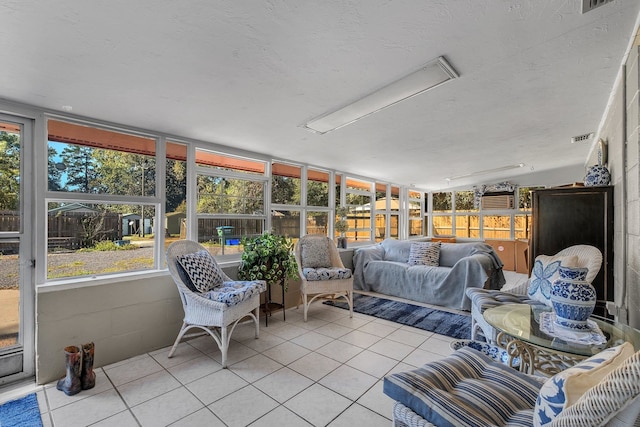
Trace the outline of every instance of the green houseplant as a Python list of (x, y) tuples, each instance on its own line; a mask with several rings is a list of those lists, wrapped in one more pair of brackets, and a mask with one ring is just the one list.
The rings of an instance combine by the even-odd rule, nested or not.
[(293, 252), (293, 241), (283, 236), (273, 234), (268, 231), (259, 236), (251, 238), (243, 237), (242, 242), (244, 247), (238, 271), (238, 278), (241, 280), (264, 280), (269, 283), (273, 283), (282, 282), (286, 292), (287, 286), (287, 278), (294, 279), (298, 277), (297, 264)]

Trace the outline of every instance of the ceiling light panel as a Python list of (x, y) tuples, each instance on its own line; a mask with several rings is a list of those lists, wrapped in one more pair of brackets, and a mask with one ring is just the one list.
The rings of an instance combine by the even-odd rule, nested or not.
[(418, 70), (342, 108), (307, 122), (304, 127), (316, 133), (323, 134), (335, 130), (404, 100), (436, 87), (452, 79), (459, 77), (458, 73), (454, 70), (444, 57), (439, 57), (423, 66)]

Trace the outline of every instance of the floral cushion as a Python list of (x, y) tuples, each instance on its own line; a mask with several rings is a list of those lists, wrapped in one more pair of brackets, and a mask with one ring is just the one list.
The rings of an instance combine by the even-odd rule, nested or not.
[(303, 268), (308, 268), (331, 267), (331, 261), (329, 253), (328, 240), (325, 236), (307, 236), (301, 240), (301, 260)]
[(342, 279), (346, 279), (351, 278), (352, 274), (351, 270), (347, 268), (331, 267), (332, 268), (303, 268), (303, 274), (307, 281), (335, 280)]
[(560, 266), (567, 267), (577, 267), (578, 260), (578, 256), (554, 256), (540, 255), (536, 257), (528, 289), (528, 294), (531, 298), (543, 303), (550, 307), (552, 306), (550, 299), (552, 284), (555, 280), (559, 278), (559, 273), (558, 271)]
[(181, 275), (182, 278), (186, 278), (185, 285), (194, 292), (206, 292), (222, 284), (224, 280), (223, 274), (207, 250), (202, 250), (197, 252), (177, 256), (178, 268), (182, 268), (186, 275)]
[(440, 251), (441, 247), (441, 242), (413, 242), (410, 247), (410, 252), (408, 262), (409, 265), (439, 266)]
[(263, 281), (227, 281), (222, 283), (222, 285), (211, 290), (202, 295), (211, 300), (222, 303), (228, 306), (232, 306), (248, 299), (255, 295), (265, 291), (266, 289), (266, 283)]
[(634, 353), (633, 346), (628, 342), (618, 346), (607, 349), (548, 379), (542, 387), (536, 402), (534, 413), (534, 425), (538, 427), (548, 425), (566, 408), (574, 404), (587, 391), (598, 384), (611, 372), (619, 366)]

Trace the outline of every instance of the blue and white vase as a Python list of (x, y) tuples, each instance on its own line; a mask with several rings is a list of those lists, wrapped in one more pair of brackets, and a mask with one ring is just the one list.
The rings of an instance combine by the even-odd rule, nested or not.
[(585, 280), (588, 272), (588, 268), (573, 268), (560, 266), (558, 270), (560, 277), (553, 282), (550, 299), (556, 316), (555, 323), (561, 327), (577, 331), (589, 331), (590, 327), (588, 323), (588, 318), (593, 312), (597, 299), (595, 288)]
[(611, 178), (610, 172), (604, 165), (598, 164), (599, 165), (594, 165), (588, 168), (586, 175), (583, 182), (585, 186), (604, 186), (609, 185)]

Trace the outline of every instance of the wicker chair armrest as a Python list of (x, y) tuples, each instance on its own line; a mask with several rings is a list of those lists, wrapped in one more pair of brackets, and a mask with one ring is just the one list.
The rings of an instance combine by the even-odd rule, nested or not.
[[(619, 367), (606, 376), (601, 382), (589, 390), (572, 405), (561, 412), (559, 416), (550, 423), (550, 427), (563, 427), (589, 425), (608, 425), (609, 421), (614, 425), (629, 425), (636, 420), (636, 426), (640, 410), (640, 361), (640, 352), (636, 352)], [(618, 416), (622, 416), (616, 420), (611, 420)]]
[(200, 294), (193, 292), (189, 290), (182, 290), (182, 293), (185, 299), (187, 306), (191, 305), (195, 307), (196, 306), (202, 306), (216, 310), (224, 310), (228, 308), (226, 304), (211, 300), (205, 297)]

